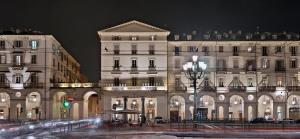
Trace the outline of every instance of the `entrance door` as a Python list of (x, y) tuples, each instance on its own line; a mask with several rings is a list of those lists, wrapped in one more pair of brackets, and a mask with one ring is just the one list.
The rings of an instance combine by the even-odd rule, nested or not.
[(173, 122), (178, 122), (179, 120), (179, 111), (170, 111), (170, 121)]
[(208, 108), (197, 108), (197, 119), (196, 117), (197, 121), (201, 121), (209, 119), (207, 118), (208, 112)]

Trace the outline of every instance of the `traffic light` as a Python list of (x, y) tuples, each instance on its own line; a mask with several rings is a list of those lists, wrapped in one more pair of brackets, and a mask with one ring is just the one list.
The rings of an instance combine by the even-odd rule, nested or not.
[(64, 108), (70, 108), (70, 102), (68, 100), (64, 99), (62, 104)]

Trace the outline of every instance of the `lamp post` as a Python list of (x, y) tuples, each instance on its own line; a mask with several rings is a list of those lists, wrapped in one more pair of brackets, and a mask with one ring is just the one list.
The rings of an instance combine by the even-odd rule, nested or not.
[(194, 56), (192, 57), (193, 61), (191, 62), (187, 62), (187, 63), (183, 65), (183, 69), (186, 77), (193, 82), (194, 92), (194, 99), (193, 106), (194, 104), (193, 115), (193, 121), (196, 121), (196, 114), (197, 102), (196, 104), (197, 96), (197, 89), (196, 84), (198, 79), (200, 79), (204, 77), (204, 71), (207, 67), (207, 65), (205, 63), (198, 60), (198, 56)]

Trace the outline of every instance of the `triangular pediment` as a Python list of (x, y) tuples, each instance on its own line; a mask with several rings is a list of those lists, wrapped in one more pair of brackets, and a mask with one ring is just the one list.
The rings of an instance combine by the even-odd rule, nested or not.
[(169, 31), (152, 26), (135, 20), (132, 21), (128, 22), (127, 22), (113, 27), (102, 30), (99, 32), (169, 32)]

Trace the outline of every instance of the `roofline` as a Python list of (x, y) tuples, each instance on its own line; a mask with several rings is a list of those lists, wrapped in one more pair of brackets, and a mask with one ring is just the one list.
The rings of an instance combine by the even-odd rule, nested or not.
[(142, 25), (147, 26), (154, 29), (161, 30), (161, 32), (171, 32), (166, 30), (150, 25), (136, 20), (131, 20), (133, 21), (126, 22), (112, 27), (108, 28), (98, 31), (99, 34), (102, 34), (102, 32), (106, 32), (106, 31), (120, 27), (126, 25), (134, 23), (137, 23)]

